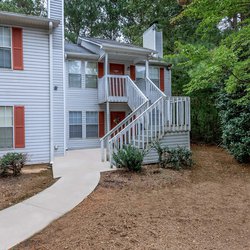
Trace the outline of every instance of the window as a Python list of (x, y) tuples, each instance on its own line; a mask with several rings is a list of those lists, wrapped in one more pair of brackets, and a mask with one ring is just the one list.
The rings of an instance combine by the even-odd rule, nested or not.
[(85, 67), (86, 86), (86, 88), (97, 88), (97, 81), (98, 77), (97, 79), (98, 72), (97, 67), (97, 63), (91, 62), (86, 62)]
[(144, 79), (145, 77), (145, 73), (146, 69), (145, 71), (145, 66), (136, 66), (136, 80)]
[(157, 67), (149, 67), (149, 76), (150, 78), (154, 83), (158, 88), (160, 84), (160, 79), (159, 68)]
[(11, 68), (11, 31), (9, 27), (4, 27), (0, 26), (0, 68)]
[(80, 111), (70, 111), (69, 114), (69, 138), (82, 138), (82, 112)]
[(2, 149), (13, 148), (13, 107), (6, 107), (0, 106), (0, 148)]
[(69, 70), (69, 87), (72, 88), (81, 88), (81, 61), (70, 61), (68, 62)]
[(86, 138), (98, 138), (98, 112), (86, 112)]

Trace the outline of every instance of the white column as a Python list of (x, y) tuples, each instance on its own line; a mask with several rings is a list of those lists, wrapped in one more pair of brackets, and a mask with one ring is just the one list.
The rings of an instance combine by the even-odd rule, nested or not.
[(106, 52), (105, 57), (104, 69), (105, 73), (105, 84), (106, 88), (105, 86), (107, 96), (106, 105), (106, 117), (107, 131), (105, 132), (109, 132), (110, 130), (110, 112), (109, 97), (109, 93), (108, 78), (107, 79), (108, 71), (108, 55)]
[(149, 63), (148, 58), (145, 62), (145, 68), (146, 78), (149, 78)]

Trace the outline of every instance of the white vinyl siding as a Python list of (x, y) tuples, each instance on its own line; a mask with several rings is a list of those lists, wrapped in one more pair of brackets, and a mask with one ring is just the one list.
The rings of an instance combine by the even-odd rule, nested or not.
[(97, 76), (98, 74), (97, 63), (93, 62), (85, 62), (85, 72), (86, 82), (85, 84), (86, 88), (97, 88), (97, 83), (98, 79)]
[[(20, 152), (27, 153), (29, 163), (37, 164), (44, 163), (49, 163), (50, 149), (50, 125), (49, 84), (49, 57), (48, 34), (48, 30), (29, 28), (23, 27), (23, 57), (25, 68), (26, 69), (21, 71), (17, 70), (13, 71), (0, 68), (0, 106), (25, 106), (25, 148), (15, 149), (15, 152)], [(0, 150), (0, 157), (8, 152), (12, 152), (13, 148), (8, 150)], [(34, 46), (34, 44), (39, 44), (39, 46)], [(62, 122), (59, 127), (64, 125)]]
[(69, 87), (72, 88), (81, 88), (82, 84), (81, 83), (81, 61), (69, 61), (69, 78), (68, 76), (69, 82)]
[(82, 112), (80, 111), (70, 111), (69, 114), (69, 137), (70, 139), (75, 138), (82, 138)]
[(0, 106), (0, 149), (4, 149), (13, 148), (13, 139), (14, 135), (13, 120), (13, 107), (10, 107)]
[(88, 112), (87, 110), (86, 115), (86, 138), (98, 138), (98, 112)]
[(160, 85), (160, 72), (159, 67), (151, 66), (149, 68), (149, 76), (152, 81), (153, 83), (154, 81), (154, 83), (158, 88)]
[(6, 27), (0, 26), (0, 68), (11, 68), (11, 29), (8, 27)]

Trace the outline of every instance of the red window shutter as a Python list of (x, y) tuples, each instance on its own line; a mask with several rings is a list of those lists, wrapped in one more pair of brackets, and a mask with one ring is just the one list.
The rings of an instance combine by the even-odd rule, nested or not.
[(25, 116), (24, 107), (22, 106), (15, 106), (14, 109), (14, 125), (15, 143), (15, 148), (24, 148), (25, 146)]
[(13, 69), (16, 70), (23, 70), (24, 66), (23, 68), (23, 30), (20, 28), (12, 28), (12, 40), (13, 58)]
[(99, 137), (102, 138), (105, 134), (105, 116), (103, 111), (102, 111), (100, 112), (99, 113)]
[(101, 62), (99, 62), (98, 65), (98, 78), (102, 78), (104, 75), (104, 64)]
[(134, 81), (136, 78), (135, 65), (130, 65), (130, 78)]
[(163, 91), (165, 90), (164, 83), (164, 68), (160, 68), (160, 87), (161, 91), (165, 92)]

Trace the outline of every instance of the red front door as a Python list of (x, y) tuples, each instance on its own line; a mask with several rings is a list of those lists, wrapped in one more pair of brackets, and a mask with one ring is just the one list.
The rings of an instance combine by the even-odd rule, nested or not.
[(112, 64), (111, 62), (110, 67), (110, 74), (113, 75), (124, 75), (124, 64)]
[(126, 115), (125, 112), (111, 112), (110, 119), (111, 117), (111, 129), (112, 129), (125, 118)]
[[(110, 85), (110, 90), (111, 96), (124, 96), (125, 80), (126, 79), (111, 78)], [(122, 64), (110, 64), (110, 74), (113, 75), (124, 75), (124, 65)]]

